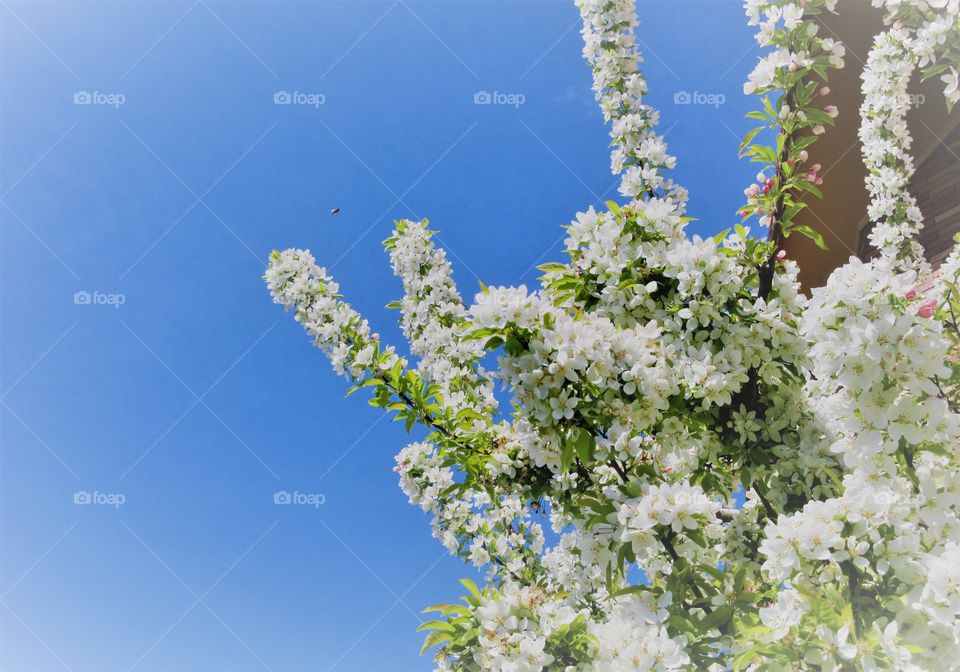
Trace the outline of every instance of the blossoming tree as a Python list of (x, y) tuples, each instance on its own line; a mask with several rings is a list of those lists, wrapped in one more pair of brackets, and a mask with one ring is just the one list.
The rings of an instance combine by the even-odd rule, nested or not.
[[(686, 192), (666, 176), (675, 163), (655, 128), (659, 114), (642, 100), (647, 91), (634, 36), (637, 20), (631, 0), (579, 0), (585, 49), (603, 116), (612, 126), (612, 170), (621, 175), (621, 201), (579, 213), (567, 229), (567, 262), (544, 265), (541, 289), (486, 287), (466, 308), (443, 250), (434, 246), (427, 222), (399, 221), (386, 246), (405, 295), (396, 304), (415, 365), (384, 343), (338, 293), (338, 286), (304, 249), (272, 253), (265, 277), (275, 301), (290, 309), (341, 375), (409, 428), (422, 424), (429, 434), (399, 451), (396, 470), (409, 500), (432, 515), (434, 536), (451, 552), (486, 570), (485, 587), (466, 581), (463, 601), (430, 607), (437, 617), (425, 624), (439, 670), (922, 670), (960, 670), (960, 366), (951, 354), (960, 344), (960, 254), (956, 250), (933, 276), (915, 239), (923, 217), (907, 189), (912, 172), (906, 88), (914, 70), (943, 79), (948, 106), (959, 99), (960, 0), (872, 0), (886, 12), (888, 30), (876, 37), (864, 70), (861, 135), (877, 258), (867, 263), (853, 258), (808, 298), (799, 291), (796, 266), (779, 249), (790, 235), (820, 236), (795, 220), (821, 182), (814, 144), (839, 111), (822, 103), (830, 70), (844, 66), (844, 46), (818, 32), (818, 14), (836, 10), (837, 0), (746, 0), (747, 16), (760, 44), (770, 48), (743, 88), (761, 101), (740, 152), (760, 166), (757, 182), (746, 189), (742, 223), (707, 240), (684, 235)], [(498, 380), (514, 393), (510, 409), (502, 408), (492, 391)], [(490, 352), (500, 353), (496, 372), (480, 362)]]

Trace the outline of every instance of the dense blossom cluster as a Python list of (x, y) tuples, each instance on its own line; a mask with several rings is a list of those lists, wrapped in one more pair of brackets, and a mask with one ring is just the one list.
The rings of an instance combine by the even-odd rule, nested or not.
[[(913, 167), (905, 118), (909, 77), (916, 67), (945, 80), (947, 101), (955, 100), (959, 0), (881, 0), (891, 28), (877, 37), (864, 73), (863, 142), (878, 258), (866, 263), (853, 258), (807, 299), (799, 289), (797, 265), (778, 248), (794, 232), (822, 241), (794, 219), (824, 179), (811, 154), (838, 111), (825, 102), (828, 69), (843, 67), (844, 45), (819, 34), (818, 13), (840, 9), (836, 0), (746, 0), (746, 13), (761, 45), (769, 48), (743, 88), (762, 97), (762, 109), (747, 115), (763, 123), (745, 137), (741, 153), (764, 166), (745, 194), (744, 221), (755, 216), (765, 235), (760, 239), (740, 224), (710, 240), (684, 234), (686, 193), (666, 176), (676, 162), (654, 130), (659, 114), (647, 104), (634, 32), (638, 23), (632, 0), (580, 0), (585, 57), (593, 71), (595, 92), (613, 139), (612, 164), (626, 201), (578, 213), (567, 229), (568, 262), (546, 264), (540, 287), (486, 287), (467, 308), (426, 222), (400, 221), (386, 245), (405, 297), (396, 303), (416, 367), (385, 346), (339, 295), (337, 286), (304, 250), (274, 253), (265, 277), (275, 301), (290, 309), (355, 390), (371, 391), (373, 404), (428, 432), (398, 454), (396, 470), (408, 499), (433, 517), (433, 533), (447, 549), (488, 572), (483, 589), (466, 580), (463, 603), (434, 605), (424, 649), (435, 647), (438, 671), (609, 672), (628, 670), (960, 670), (960, 326), (960, 247), (942, 264), (939, 281), (931, 282), (915, 237), (923, 218), (906, 190)], [(496, 380), (512, 393), (511, 411), (504, 412), (493, 393)], [(486, 371), (480, 362), (491, 351), (498, 354), (497, 371)]]
[[(544, 537), (541, 526), (530, 520), (530, 516), (519, 496), (511, 494), (494, 499), (485, 489), (457, 488), (453, 470), (444, 465), (444, 459), (433, 445), (413, 442), (397, 455), (395, 471), (400, 474), (400, 485), (412, 504), (433, 515), (433, 534), (452, 553), (461, 554), (477, 567), (484, 567), (494, 563), (518, 576), (533, 557), (543, 549)], [(456, 498), (449, 495), (452, 489), (457, 492)]]
[(473, 365), (483, 354), (482, 344), (458, 338), (458, 332), (463, 327), (466, 310), (452, 277), (452, 269), (444, 251), (431, 244), (432, 232), (427, 229), (427, 222), (398, 221), (396, 235), (387, 241), (394, 273), (402, 280), (404, 293), (401, 305), (403, 332), (410, 344), (412, 353), (418, 357), (417, 371), (427, 380), (435, 383), (450, 406), (468, 405), (480, 412), (494, 410), (497, 405), (491, 385), (483, 383)]
[(590, 669), (600, 672), (620, 672), (626, 670), (661, 670), (665, 672), (686, 669), (691, 661), (682, 646), (683, 642), (671, 638), (667, 631), (668, 612), (665, 603), (658, 604), (646, 596), (634, 596), (617, 600), (606, 619), (586, 621), (585, 614), (547, 599), (540, 588), (510, 586), (494, 596), (482, 598), (475, 612), (481, 633), (475, 661), (482, 670), (509, 670), (519, 672), (534, 672), (547, 669), (563, 669), (562, 652), (550, 645), (557, 639), (557, 634), (578, 633), (583, 640), (589, 638), (597, 643), (590, 652), (592, 659)]
[(960, 0), (871, 0), (875, 7), (884, 6), (888, 13), (885, 20), (897, 28), (907, 27), (912, 33), (909, 46), (918, 67), (925, 69), (928, 76), (940, 75), (940, 79), (944, 84), (944, 96), (950, 105), (960, 101), (960, 90), (958, 86), (958, 66), (960, 62), (960, 55), (954, 42), (960, 19)]
[(922, 259), (915, 238), (922, 224), (922, 213), (907, 189), (914, 170), (913, 161), (909, 152), (912, 141), (906, 122), (906, 115), (910, 108), (908, 86), (915, 67), (914, 60), (905, 57), (908, 52), (906, 29), (892, 29), (876, 37), (863, 73), (864, 102), (861, 109), (862, 121), (859, 132), (865, 161), (868, 168), (867, 187), (872, 199), (867, 213), (874, 224), (869, 240), (878, 249), (890, 249), (897, 256), (915, 260)]
[(291, 249), (272, 253), (265, 279), (275, 302), (295, 311), (295, 318), (314, 339), (314, 344), (328, 355), (337, 374), (363, 378), (369, 369), (388, 370), (396, 365), (405, 366), (407, 362), (396, 355), (392, 346), (380, 352), (378, 335), (371, 332), (368, 322), (340, 298), (339, 287), (315, 261), (309, 251)]
[(907, 187), (914, 171), (913, 161), (909, 152), (912, 141), (906, 120), (912, 101), (907, 89), (914, 70), (921, 67), (927, 76), (941, 73), (946, 99), (950, 105), (960, 100), (957, 77), (960, 54), (955, 43), (960, 26), (960, 3), (956, 0), (873, 0), (873, 5), (886, 7), (891, 28), (876, 37), (862, 75), (864, 99), (860, 132), (865, 163), (868, 169), (867, 186), (872, 198), (867, 214), (875, 224), (869, 237), (874, 246), (897, 259), (900, 264), (914, 264), (921, 273), (926, 272), (915, 237), (922, 225), (922, 215)]

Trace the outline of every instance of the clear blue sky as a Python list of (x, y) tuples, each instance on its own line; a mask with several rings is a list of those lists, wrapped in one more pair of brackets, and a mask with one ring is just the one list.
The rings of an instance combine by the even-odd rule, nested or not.
[[(400, 293), (380, 245), (396, 217), (429, 217), (451, 254), (461, 287), (470, 297), (480, 276), (486, 283), (535, 283), (534, 264), (559, 257), (560, 226), (596, 201), (616, 195), (608, 161), (608, 137), (590, 90), (590, 72), (581, 58), (578, 14), (571, 2), (6, 2), (0, 9), (0, 219), (2, 234), (0, 536), (0, 668), (5, 672), (430, 670), (431, 661), (417, 656), (419, 609), (460, 595), (457, 579), (470, 571), (431, 539), (428, 521), (399, 491), (391, 465), (407, 437), (345, 388), (291, 318), (271, 303), (260, 277), (270, 249), (306, 246), (337, 276), (349, 300), (403, 350), (395, 315), (382, 307)], [(710, 234), (730, 226), (754, 169), (736, 159), (737, 137), (750, 127), (740, 86), (757, 55), (738, 0), (683, 2), (640, 2), (651, 102), (659, 107), (680, 180), (691, 192), (692, 232)], [(323, 506), (273, 504), (280, 490), (325, 495)], [(523, 105), (475, 105), (476, 91), (523, 94)], [(273, 104), (278, 91), (323, 95), (323, 105)], [(723, 105), (675, 103), (682, 91), (724, 95)], [(75, 504), (81, 491), (123, 504)], [(73, 102), (77, 92), (91, 93), (89, 105)]]

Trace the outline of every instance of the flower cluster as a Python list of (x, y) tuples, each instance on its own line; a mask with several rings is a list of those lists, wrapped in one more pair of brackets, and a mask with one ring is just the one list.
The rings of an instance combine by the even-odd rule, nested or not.
[(706, 557), (698, 541), (720, 538), (721, 530), (716, 514), (721, 507), (718, 501), (707, 496), (701, 488), (682, 482), (646, 485), (640, 497), (628, 499), (619, 504), (617, 522), (621, 542), (630, 544), (640, 563), (648, 573), (669, 575), (672, 569), (672, 559), (662, 554), (665, 540), (676, 550), (673, 540), (683, 533), (679, 550), (688, 558)]
[[(507, 584), (500, 589), (477, 592), (468, 601), (475, 619), (477, 634), (466, 633), (475, 639), (472, 660), (483, 670), (494, 672), (538, 672), (542, 670), (561, 669), (588, 672), (623, 672), (629, 670), (656, 670), (664, 672), (689, 669), (690, 657), (684, 650), (685, 640), (669, 636), (667, 624), (669, 599), (654, 600), (648, 596), (634, 596), (611, 600), (605, 617), (588, 621), (585, 614), (554, 598), (538, 588)], [(439, 670), (457, 669), (455, 659), (439, 658)], [(455, 619), (449, 636), (460, 635), (459, 619)], [(452, 605), (437, 607), (451, 614), (462, 608)]]
[(611, 123), (612, 144), (615, 148), (611, 156), (612, 169), (615, 174), (623, 173), (619, 192), (631, 200), (660, 192), (681, 202), (686, 200), (686, 192), (663, 176), (662, 170), (674, 168), (675, 158), (669, 155), (663, 138), (652, 131), (660, 119), (657, 111), (643, 102), (648, 85), (639, 69), (640, 58), (634, 32), (637, 25), (636, 9), (632, 0), (579, 0), (578, 4), (583, 22), (584, 56), (593, 68), (593, 87), (606, 121)]
[[(456, 482), (453, 471), (444, 464), (444, 459), (434, 446), (424, 443), (415, 443), (407, 446), (397, 455), (395, 471), (400, 475), (400, 486), (412, 504), (433, 515), (433, 534), (449, 551), (467, 557), (476, 567), (485, 567), (493, 562), (518, 576), (542, 549), (544, 538), (541, 526), (530, 519), (530, 515), (516, 495), (506, 496), (493, 501), (488, 491), (461, 487)], [(451, 497), (450, 492), (457, 492), (457, 497)]]
[(306, 250), (291, 249), (272, 253), (265, 279), (275, 302), (295, 311), (295, 318), (314, 339), (314, 344), (328, 355), (337, 373), (358, 378), (364, 375), (368, 368), (391, 369), (396, 365), (405, 366), (405, 361), (398, 357), (391, 345), (381, 352), (378, 335), (371, 332), (368, 322), (340, 298), (338, 286), (315, 261), (314, 257)]
[(926, 76), (940, 75), (941, 81), (945, 84), (944, 94), (949, 106), (960, 101), (960, 89), (958, 85), (958, 68), (960, 64), (960, 53), (956, 52), (956, 43), (950, 44), (960, 26), (960, 0), (872, 0), (873, 6), (883, 6), (887, 11), (886, 21), (894, 26), (908, 28), (913, 34), (909, 42), (909, 47), (917, 66), (923, 69)]
[(871, 243), (884, 254), (923, 273), (926, 269), (922, 261), (923, 257), (915, 238), (922, 225), (922, 215), (907, 187), (915, 169), (909, 153), (912, 141), (905, 119), (912, 103), (907, 90), (914, 70), (920, 67), (926, 76), (940, 75), (945, 85), (944, 94), (950, 106), (960, 100), (957, 77), (960, 55), (952, 42), (960, 29), (960, 4), (955, 0), (872, 0), (875, 6), (884, 5), (888, 12), (887, 22), (892, 24), (890, 29), (876, 37), (862, 75), (864, 100), (861, 110), (860, 136), (865, 163), (868, 169), (867, 187), (872, 199), (867, 213), (874, 224), (870, 234)]
[(483, 353), (479, 343), (461, 338), (466, 311), (452, 277), (452, 269), (444, 250), (437, 248), (432, 241), (433, 232), (428, 230), (426, 220), (419, 222), (400, 220), (393, 235), (386, 243), (394, 272), (402, 281), (405, 296), (400, 303), (402, 315), (401, 325), (413, 353), (419, 359), (417, 370), (423, 378), (436, 384), (446, 404), (453, 408), (471, 408), (479, 412), (496, 409), (497, 404), (492, 392), (492, 386), (477, 377), (483, 374), (472, 367)]
[(870, 243), (886, 255), (896, 259), (922, 260), (915, 237), (922, 226), (922, 215), (916, 201), (908, 192), (909, 181), (915, 171), (910, 151), (912, 141), (905, 118), (910, 107), (908, 87), (915, 65), (904, 42), (909, 36), (905, 29), (893, 29), (876, 37), (862, 75), (864, 100), (861, 110), (862, 121), (859, 132), (864, 160), (868, 170), (866, 182), (871, 199), (867, 214), (874, 225), (870, 234)]
[(957, 610), (944, 611), (944, 604), (960, 595), (946, 588), (936, 570), (943, 565), (960, 532), (960, 476), (956, 469), (960, 436), (960, 416), (952, 409), (938, 382), (953, 375), (947, 359), (949, 342), (929, 306), (940, 302), (916, 291), (914, 271), (897, 272), (895, 260), (882, 257), (868, 264), (854, 260), (833, 274), (825, 287), (816, 291), (802, 328), (813, 344), (813, 376), (808, 385), (822, 422), (831, 428), (831, 450), (842, 457), (847, 468), (840, 496), (807, 503), (802, 510), (771, 525), (760, 551), (767, 557), (763, 567), (777, 580), (791, 581), (802, 593), (816, 583), (826, 584), (844, 576), (860, 592), (912, 595), (907, 604), (888, 602), (873, 612), (873, 623), (894, 625), (886, 642), (887, 654), (927, 669), (937, 669), (947, 651), (957, 651)]

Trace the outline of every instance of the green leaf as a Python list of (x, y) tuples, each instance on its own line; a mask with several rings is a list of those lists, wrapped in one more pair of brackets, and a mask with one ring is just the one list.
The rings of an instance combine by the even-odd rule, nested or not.
[(821, 234), (806, 225), (794, 225), (790, 227), (789, 232), (785, 232), (785, 236), (787, 236), (791, 233), (796, 232), (809, 238), (822, 250), (829, 250)]
[(811, 135), (802, 136), (792, 139), (791, 144), (791, 149), (798, 153), (802, 150), (808, 147), (817, 141), (818, 137), (819, 136), (811, 134)]
[(763, 104), (764, 110), (768, 116), (771, 120), (775, 120), (779, 119), (779, 116), (773, 107), (768, 96), (764, 96), (762, 100)]
[(732, 663), (732, 667), (735, 672), (739, 672), (747, 668), (758, 658), (766, 652), (767, 647), (756, 646), (752, 646), (734, 656)]
[(504, 339), (500, 335), (495, 335), (488, 339), (484, 344), (483, 349), (486, 351), (491, 351), (495, 349), (504, 343)]
[(438, 631), (434, 631), (427, 636), (420, 651), (420, 655), (422, 655), (428, 650), (436, 645), (451, 639), (451, 634), (448, 632)]
[(733, 615), (734, 609), (732, 605), (725, 605), (717, 607), (700, 622), (701, 629), (705, 631), (716, 628), (729, 622)]
[(809, 192), (822, 199), (823, 195), (820, 189), (819, 189), (811, 183), (804, 179), (800, 179), (791, 183), (800, 190)]
[(595, 446), (595, 438), (587, 431), (579, 427), (577, 433), (573, 440), (573, 444), (574, 450), (577, 456), (583, 464), (588, 465), (592, 463)]
[[(726, 574), (724, 570), (714, 567), (707, 565), (702, 565), (700, 570), (712, 576), (717, 580), (721, 581), (725, 578)], [(685, 533), (689, 534), (689, 530), (684, 532), (687, 532)]]
[(611, 599), (627, 595), (640, 594), (650, 590), (650, 586), (640, 585), (631, 585), (616, 591), (610, 595)]
[(475, 582), (470, 579), (466, 578), (460, 579), (460, 583), (470, 592), (472, 596), (478, 600), (480, 600), (482, 596)]
[(516, 357), (523, 353), (524, 349), (524, 346), (514, 333), (508, 334), (504, 344), (506, 352), (510, 355)]
[(807, 207), (807, 204), (801, 201), (801, 202), (794, 203), (785, 208), (783, 219), (786, 222), (791, 222), (794, 218), (802, 209)]
[(436, 612), (447, 613), (447, 610), (453, 607), (457, 607), (461, 605), (441, 604), (434, 604), (436, 605), (431, 605), (423, 609), (421, 613), (427, 613)]
[(738, 148), (738, 153), (742, 158), (744, 148), (755, 138), (758, 133), (764, 130), (765, 126), (759, 126), (746, 133)]
[(378, 385), (382, 382), (376, 378), (369, 378), (361, 382), (350, 387), (346, 392), (346, 396), (349, 396), (360, 389), (371, 386)]
[(435, 619), (423, 623), (415, 630), (418, 632), (425, 630), (440, 630), (446, 632), (454, 632), (455, 629), (448, 621)]
[(561, 473), (568, 473), (573, 460), (574, 454), (574, 448), (573, 441), (567, 440), (563, 440), (561, 443)]
[(734, 581), (734, 590), (736, 593), (740, 593), (743, 587), (746, 576), (747, 571), (747, 567), (746, 563), (739, 568), (735, 574)]
[(847, 603), (842, 607), (840, 617), (843, 624), (848, 626), (852, 629), (854, 622), (852, 607), (851, 603)]
[(684, 530), (684, 534), (691, 540), (699, 546), (703, 548), (707, 548), (707, 542), (704, 536), (702, 531), (699, 529), (693, 529), (691, 530)]

